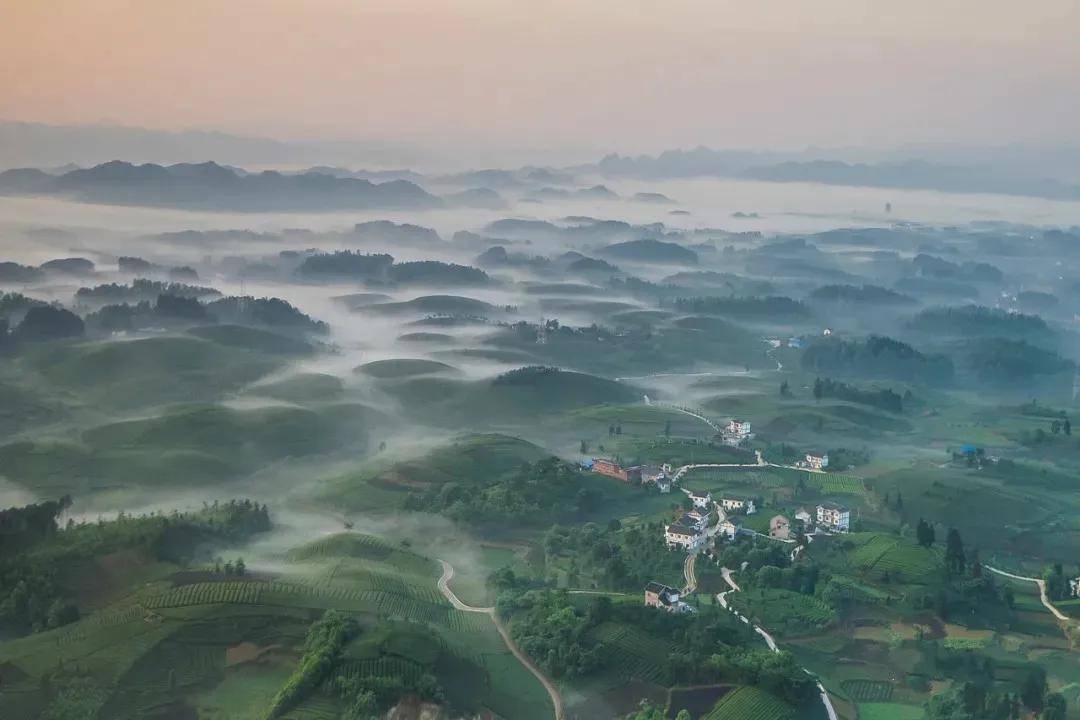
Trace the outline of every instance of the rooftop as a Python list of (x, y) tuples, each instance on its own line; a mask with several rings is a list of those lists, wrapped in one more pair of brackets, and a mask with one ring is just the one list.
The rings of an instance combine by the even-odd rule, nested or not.
[(645, 586), (645, 591), (659, 594), (664, 593), (672, 593), (677, 592), (675, 589), (658, 582), (652, 581)]

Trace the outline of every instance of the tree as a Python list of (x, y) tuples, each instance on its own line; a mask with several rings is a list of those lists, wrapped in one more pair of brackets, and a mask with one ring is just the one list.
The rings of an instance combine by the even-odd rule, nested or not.
[(588, 453), (588, 443), (583, 439), (580, 443), (580, 454), (584, 455)]
[(824, 392), (824, 386), (822, 381), (820, 377), (815, 379), (815, 382), (813, 388), (813, 395), (816, 401), (820, 401), (823, 396)]
[(898, 489), (896, 500), (896, 510), (902, 510), (903, 506), (902, 494)]
[(1021, 700), (1026, 707), (1034, 711), (1040, 711), (1043, 707), (1046, 684), (1046, 674), (1044, 669), (1038, 666), (1034, 666), (1029, 669), (1022, 683), (1020, 692)]
[(947, 534), (946, 542), (945, 561), (947, 571), (954, 576), (961, 576), (964, 572), (966, 561), (963, 544), (962, 540), (958, 531), (954, 528), (950, 528)]
[(1061, 421), (1057, 420), (1053, 420), (1050, 426), (1051, 432), (1055, 435), (1059, 435), (1062, 429), (1062, 425)]
[(779, 393), (782, 398), (790, 397), (791, 393), (789, 384), (786, 380), (781, 383)]
[(34, 307), (28, 310), (22, 321), (16, 328), (13, 335), (17, 341), (45, 341), (73, 337), (81, 337), (85, 332), (85, 327), (81, 318), (68, 310), (46, 305)]
[(1062, 428), (1065, 435), (1070, 437), (1071, 433), (1071, 422), (1067, 417), (1063, 422)]
[(615, 434), (615, 427), (612, 423), (612, 425), (609, 425), (609, 436), (614, 436)]
[(1065, 720), (1066, 716), (1067, 706), (1065, 697), (1059, 693), (1049, 693), (1045, 697), (1043, 712), (1042, 711), (1041, 720)]
[(242, 558), (237, 558), (236, 562), (234, 567), (236, 576), (243, 576), (246, 571), (246, 566)]
[(670, 438), (671, 434), (671, 421), (667, 420), (665, 423), (664, 434), (665, 438)]

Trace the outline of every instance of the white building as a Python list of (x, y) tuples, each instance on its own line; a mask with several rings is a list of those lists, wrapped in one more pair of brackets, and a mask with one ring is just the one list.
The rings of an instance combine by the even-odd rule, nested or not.
[(805, 457), (806, 466), (814, 470), (822, 470), (829, 466), (829, 458), (827, 454), (818, 455), (811, 453), (807, 453)]
[(803, 523), (804, 527), (809, 528), (812, 523), (813, 517), (808, 510), (804, 508), (800, 508), (794, 515), (795, 519), (800, 522)]
[(688, 494), (694, 506), (700, 508), (710, 508), (712, 504), (712, 500), (711, 493), (708, 491), (701, 492), (695, 491), (690, 491)]
[(705, 536), (694, 528), (677, 523), (665, 526), (665, 541), (669, 547), (678, 547), (687, 550), (697, 550), (704, 542)]
[(1068, 580), (1070, 595), (1073, 597), (1080, 597), (1080, 577)]
[(720, 435), (724, 443), (730, 446), (738, 446), (744, 441), (753, 438), (750, 421), (742, 421), (732, 418), (720, 433)]
[(816, 515), (817, 525), (838, 532), (848, 532), (850, 525), (850, 510), (847, 508), (836, 503), (826, 502), (817, 506), (816, 511)]
[(656, 480), (656, 485), (660, 493), (665, 494), (670, 493), (672, 488), (672, 483), (669, 477), (661, 477)]
[(727, 429), (728, 434), (741, 439), (749, 438), (752, 434), (750, 421), (742, 421), (735, 419), (733, 419), (728, 422)]
[(740, 512), (748, 515), (756, 513), (756, 507), (752, 499), (732, 497), (726, 497), (721, 499), (721, 505), (724, 510), (728, 512)]
[(710, 509), (694, 507), (679, 521), (685, 524), (690, 524), (700, 529), (704, 529), (706, 526), (711, 513)]
[(720, 524), (719, 528), (720, 534), (724, 535), (730, 540), (734, 540), (739, 533), (742, 532), (742, 523), (741, 518), (734, 516), (729, 516)]

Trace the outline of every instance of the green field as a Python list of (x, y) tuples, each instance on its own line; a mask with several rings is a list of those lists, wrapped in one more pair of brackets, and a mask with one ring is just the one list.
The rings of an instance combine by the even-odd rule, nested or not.
[(702, 720), (789, 720), (795, 716), (793, 708), (777, 698), (754, 687), (741, 687), (726, 694)]

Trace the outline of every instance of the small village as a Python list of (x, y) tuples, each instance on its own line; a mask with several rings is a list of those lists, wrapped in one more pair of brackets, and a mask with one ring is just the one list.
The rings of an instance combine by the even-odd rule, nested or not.
[[(762, 498), (727, 492), (716, 497), (709, 490), (694, 490), (682, 486), (683, 477), (692, 470), (707, 468), (756, 468), (771, 467), (822, 473), (828, 468), (829, 460), (827, 453), (807, 452), (799, 462), (791, 465), (765, 463), (760, 452), (756, 452), (756, 461), (751, 464), (714, 464), (686, 465), (676, 468), (668, 464), (623, 466), (617, 459), (595, 458), (583, 464), (588, 470), (623, 482), (655, 487), (658, 493), (667, 494), (677, 490), (685, 494), (682, 511), (672, 522), (663, 524), (663, 540), (668, 549), (688, 553), (686, 586), (681, 590), (656, 582), (646, 584), (644, 599), (646, 605), (674, 612), (693, 612), (694, 608), (683, 599), (695, 590), (690, 574), (698, 555), (703, 555), (713, 562), (718, 562), (720, 545), (736, 541), (741, 536), (753, 536), (793, 545), (793, 556), (816, 535), (846, 533), (851, 529), (851, 508), (835, 502), (825, 501), (799, 508), (789, 514), (776, 514), (769, 518), (767, 530), (762, 523), (753, 523), (762, 529), (751, 527), (747, 520), (763, 509)], [(717, 438), (729, 447), (744, 447), (754, 437), (750, 420), (732, 419), (717, 432)]]

